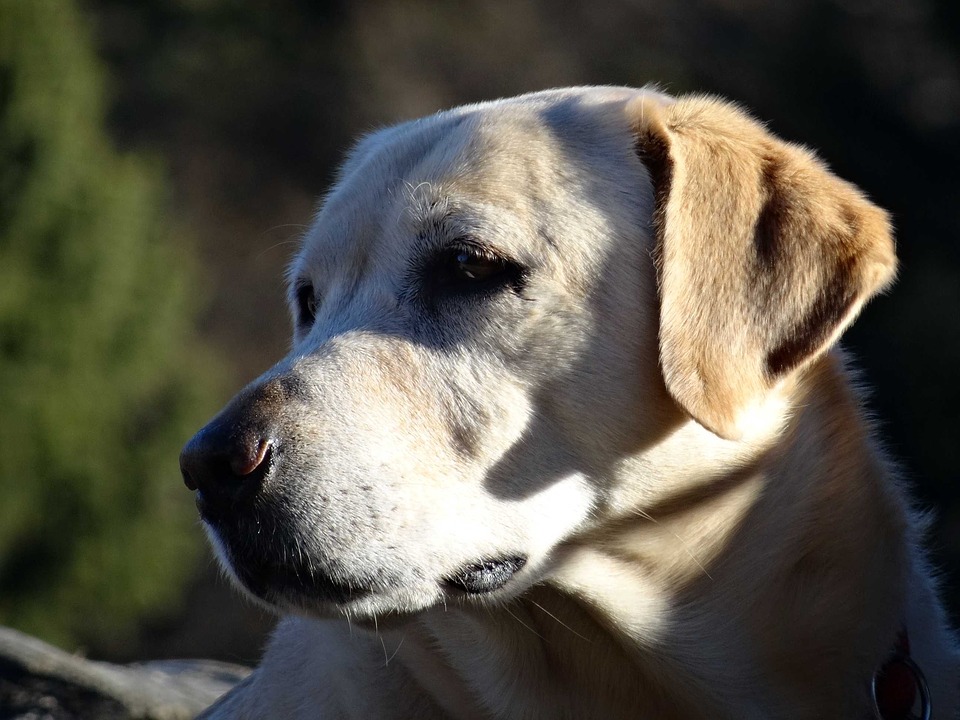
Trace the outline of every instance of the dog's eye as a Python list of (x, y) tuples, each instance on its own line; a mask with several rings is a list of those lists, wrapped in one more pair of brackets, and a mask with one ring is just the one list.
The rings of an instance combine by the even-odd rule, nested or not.
[(450, 270), (457, 280), (467, 283), (476, 283), (486, 281), (503, 272), (506, 267), (506, 262), (498, 258), (468, 250), (458, 250), (453, 253)]
[(508, 287), (519, 289), (526, 274), (521, 266), (483, 248), (463, 245), (444, 250), (434, 261), (430, 273), (435, 289), (441, 293), (458, 294), (468, 294), (493, 292)]
[(296, 290), (296, 297), (298, 320), (298, 324), (309, 327), (314, 323), (317, 309), (317, 302), (315, 290), (312, 284), (304, 283), (299, 285)]

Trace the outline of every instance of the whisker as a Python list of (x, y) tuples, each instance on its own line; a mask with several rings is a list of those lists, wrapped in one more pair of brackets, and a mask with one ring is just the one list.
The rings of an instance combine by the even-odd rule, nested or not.
[(378, 635), (378, 638), (382, 647), (385, 660), (385, 667), (389, 666), (389, 657), (388, 657), (383, 637)]
[(386, 661), (385, 667), (389, 665), (389, 663), (397, 654), (404, 641), (406, 636), (404, 634), (401, 638), (394, 651)]
[(260, 260), (265, 254), (282, 246), (289, 245), (299, 245), (302, 239), (298, 237), (292, 237), (280, 241), (262, 249), (254, 256), (254, 260)]
[(565, 623), (556, 616), (534, 600), (529, 598), (528, 599), (529, 601), (543, 612), (554, 620), (560, 625), (578, 637), (587, 642), (592, 644), (592, 640), (584, 636)]
[[(689, 544), (673, 530), (667, 528), (668, 532), (679, 542), (682, 549), (688, 556), (710, 580), (715, 580), (706, 568), (691, 550)], [(631, 512), (658, 525), (662, 525), (659, 521), (648, 513), (640, 509), (636, 508)]]
[(542, 640), (546, 641), (541, 634), (527, 624), (511, 611), (508, 606), (504, 605), (503, 610), (515, 620), (524, 627)]
[(260, 233), (261, 236), (265, 235), (280, 229), (291, 228), (295, 228), (299, 230), (305, 230), (309, 228), (309, 225), (296, 223), (282, 223), (271, 227), (265, 230)]

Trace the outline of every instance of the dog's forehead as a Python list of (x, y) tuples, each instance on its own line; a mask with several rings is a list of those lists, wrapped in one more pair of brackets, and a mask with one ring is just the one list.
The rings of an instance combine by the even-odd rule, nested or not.
[[(339, 180), (327, 197), (304, 243), (301, 262), (312, 268), (318, 265), (339, 265), (350, 256), (377, 248), (398, 250), (397, 238), (413, 238), (431, 229), (430, 225), (451, 214), (453, 202), (462, 213), (464, 202), (496, 204), (515, 199), (522, 184), (512, 177), (521, 169), (530, 172), (524, 160), (535, 152), (537, 127), (535, 115), (526, 109), (492, 113), (481, 109), (465, 109), (443, 113), (382, 131), (366, 138), (355, 149), (340, 172)], [(541, 147), (538, 160), (540, 167), (547, 161)]]
[[(541, 205), (557, 192), (560, 178), (569, 175), (572, 155), (583, 154), (599, 134), (611, 134), (612, 118), (622, 117), (622, 105), (637, 93), (616, 88), (585, 88), (561, 91), (553, 91), (458, 108), (376, 132), (360, 142), (348, 158), (307, 235), (300, 254), (294, 264), (294, 274), (314, 274), (326, 267), (358, 267), (365, 264), (361, 259), (375, 249), (381, 254), (403, 254), (406, 248), (399, 238), (413, 239), (443, 218), (472, 207), (474, 221), (479, 207), (496, 208), (522, 218), (530, 207)], [(465, 211), (463, 220), (469, 224), (471, 212)]]

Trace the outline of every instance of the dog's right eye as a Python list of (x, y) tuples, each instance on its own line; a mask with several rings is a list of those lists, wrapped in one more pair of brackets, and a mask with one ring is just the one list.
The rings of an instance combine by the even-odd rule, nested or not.
[(454, 245), (437, 254), (427, 268), (427, 273), (432, 291), (439, 295), (453, 296), (484, 295), (492, 294), (508, 288), (518, 291), (522, 289), (526, 276), (526, 270), (516, 263), (484, 247), (471, 243), (463, 242)]
[(307, 327), (312, 326), (315, 320), (317, 308), (317, 300), (315, 290), (312, 284), (306, 283), (301, 283), (296, 290), (296, 298), (298, 321), (299, 325)]

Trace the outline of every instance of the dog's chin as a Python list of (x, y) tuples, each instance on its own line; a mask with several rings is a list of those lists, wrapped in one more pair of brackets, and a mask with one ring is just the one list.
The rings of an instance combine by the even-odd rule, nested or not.
[(341, 608), (367, 605), (372, 597), (382, 592), (386, 584), (382, 579), (366, 578), (349, 578), (339, 574), (335, 576), (307, 562), (302, 555), (293, 556), (290, 552), (269, 552), (262, 549), (225, 540), (217, 529), (205, 523), (207, 534), (222, 568), (238, 588), (259, 604), (267, 606), (276, 611), (307, 611), (312, 614), (333, 615)]

